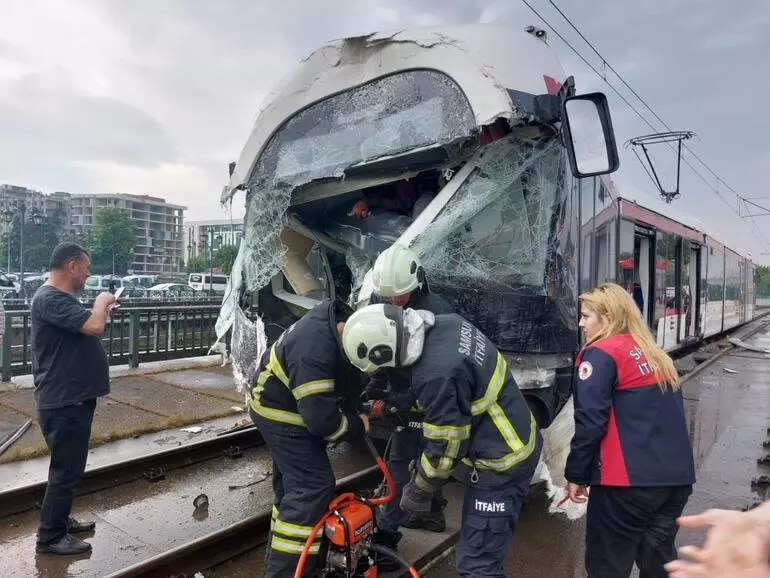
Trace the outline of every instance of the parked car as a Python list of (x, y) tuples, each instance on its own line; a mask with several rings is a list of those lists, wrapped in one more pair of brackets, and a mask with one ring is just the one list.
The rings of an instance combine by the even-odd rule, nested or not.
[(92, 297), (103, 291), (108, 291), (123, 286), (124, 288), (123, 298), (147, 298), (148, 289), (135, 285), (125, 278), (113, 277), (110, 275), (93, 275), (88, 277), (85, 283), (84, 290), (85, 295)]
[(225, 275), (214, 274), (213, 276), (208, 273), (194, 273), (189, 275), (188, 283), (195, 291), (206, 294), (223, 295), (226, 291), (229, 277)]
[(194, 289), (188, 285), (176, 283), (161, 283), (150, 288), (150, 298), (155, 299), (164, 299), (168, 298), (173, 299), (191, 299), (195, 297), (196, 293)]
[(152, 287), (158, 284), (158, 275), (141, 275), (135, 274), (123, 277), (124, 280), (127, 281), (137, 287), (142, 287), (148, 290)]

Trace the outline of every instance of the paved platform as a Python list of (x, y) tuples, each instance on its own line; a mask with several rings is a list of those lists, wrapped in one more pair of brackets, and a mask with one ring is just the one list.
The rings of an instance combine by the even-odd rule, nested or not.
[[(208, 364), (191, 360), (192, 368), (186, 368), (177, 360), (169, 364), (170, 370), (163, 371), (163, 364), (156, 364), (151, 368), (143, 367), (132, 372), (119, 369), (111, 372), (111, 394), (98, 400), (91, 437), (91, 447), (113, 441), (133, 437), (150, 432), (162, 431), (234, 414), (245, 414), (244, 396), (235, 390), (230, 364), (223, 367), (212, 365), (220, 357), (210, 357)], [(16, 443), (0, 457), (0, 464), (47, 455), (47, 450), (37, 422), (33, 391), (27, 383), (30, 379), (19, 379), (15, 390), (7, 386), (0, 394), (0, 441), (28, 419), (33, 419), (34, 423)]]
[[(87, 558), (63, 559), (33, 554), (35, 512), (4, 519), (0, 529), (0, 542), (6, 555), (0, 562), (0, 576), (99, 576), (259, 511), (267, 505), (272, 495), (269, 480), (248, 489), (228, 491), (227, 484), (247, 482), (270, 468), (264, 452), (250, 451), (240, 460), (217, 459), (198, 467), (171, 471), (166, 480), (153, 485), (144, 480), (77, 499), (74, 514), (98, 519), (97, 533), (88, 538), (94, 545), (94, 552)], [(688, 423), (698, 468), (698, 483), (686, 511), (695, 512), (711, 507), (740, 508), (766, 496), (751, 489), (750, 479), (770, 471), (755, 461), (765, 454), (762, 445), (770, 425), (770, 356), (736, 348), (688, 380), (684, 386)], [(548, 501), (537, 495), (525, 507), (506, 563), (508, 575), (526, 578), (583, 578), (584, 519), (569, 521), (564, 515), (548, 515)], [(449, 530), (441, 535), (405, 529), (401, 550), (408, 559), (419, 559), (431, 548), (439, 546), (459, 525), (462, 486), (455, 484), (446, 491), (451, 501), (447, 511)], [(203, 396), (217, 393), (215, 373), (222, 372), (222, 384), (231, 378), (225, 369), (209, 368), (203, 374), (166, 371), (166, 375), (140, 376), (146, 380)], [(203, 574), (207, 578), (219, 577), (262, 576), (262, 552), (257, 551)], [(94, 459), (115, 459), (113, 448), (125, 447), (142, 452), (140, 441), (146, 444), (179, 443), (169, 431), (106, 445), (93, 451)], [(346, 474), (365, 464), (342, 449), (333, 454), (337, 474)], [(191, 501), (199, 491), (208, 493), (211, 504), (207, 518), (195, 518)], [(441, 578), (456, 578), (453, 555), (442, 565), (422, 575)], [(175, 405), (154, 397), (152, 404), (138, 400), (142, 411), (172, 411)], [(45, 458), (0, 467), (0, 484), (6, 484), (5, 474), (34, 462), (43, 465)], [(770, 327), (746, 341), (757, 346), (770, 348)], [(130, 402), (137, 393), (130, 385), (121, 389), (123, 402)], [(701, 535), (680, 533), (680, 543), (699, 543)]]

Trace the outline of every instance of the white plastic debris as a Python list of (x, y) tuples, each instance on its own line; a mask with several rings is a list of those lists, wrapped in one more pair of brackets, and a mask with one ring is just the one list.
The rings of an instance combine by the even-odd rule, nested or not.
[(730, 368), (724, 367), (726, 368), (723, 368), (724, 371), (730, 374), (736, 374), (739, 372)]
[(204, 574), (200, 572), (196, 572), (194, 576), (194, 578), (205, 578)]
[(566, 480), (563, 476), (571, 441), (574, 434), (574, 405), (571, 397), (549, 427), (542, 431), (543, 437), (543, 449), (542, 458), (533, 481), (537, 482), (544, 481), (547, 486), (547, 493), (551, 502), (549, 513), (561, 513), (565, 515), (571, 520), (575, 520), (583, 516), (587, 509), (587, 503), (577, 504), (565, 499), (566, 495)]
[(231, 410), (232, 410), (235, 412), (243, 412), (245, 411), (242, 407), (238, 406), (231, 406)]
[(192, 426), (190, 427), (183, 428), (179, 431), (190, 433), (196, 434), (202, 432), (203, 428), (200, 426)]

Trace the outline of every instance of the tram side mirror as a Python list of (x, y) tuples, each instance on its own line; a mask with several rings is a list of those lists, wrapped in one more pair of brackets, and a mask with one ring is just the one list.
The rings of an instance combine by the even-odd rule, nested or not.
[(619, 168), (619, 158), (607, 100), (603, 93), (591, 93), (565, 98), (562, 107), (562, 124), (570, 163), (575, 177), (582, 178), (611, 173)]

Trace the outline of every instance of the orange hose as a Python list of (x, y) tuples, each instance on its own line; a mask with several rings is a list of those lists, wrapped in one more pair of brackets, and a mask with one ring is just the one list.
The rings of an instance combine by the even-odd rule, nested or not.
[[(338, 508), (344, 502), (356, 499), (355, 495), (351, 493), (345, 493), (332, 500), (328, 507), (327, 511), (318, 522), (314, 526), (303, 547), (294, 576), (294, 578), (301, 578), (309, 553), (315, 538), (316, 533), (321, 529), (334, 510)], [(384, 461), (379, 455), (374, 447), (367, 436), (366, 441), (377, 465), (385, 477), (388, 488), (388, 493), (383, 497), (367, 500), (368, 503), (377, 506), (389, 503), (395, 496), (395, 483), (389, 470)], [(409, 568), (410, 575), (414, 578), (419, 578), (419, 576), (413, 568)]]
[(294, 576), (294, 578), (301, 578), (308, 555), (314, 541), (316, 534), (330, 516), (332, 512), (328, 511), (322, 517), (313, 528), (303, 547)]
[(376, 456), (375, 460), (378, 466), (385, 477), (388, 488), (388, 492), (385, 496), (368, 500), (368, 502), (374, 505), (383, 505), (389, 503), (395, 496), (396, 490), (394, 481), (389, 470), (380, 456)]

